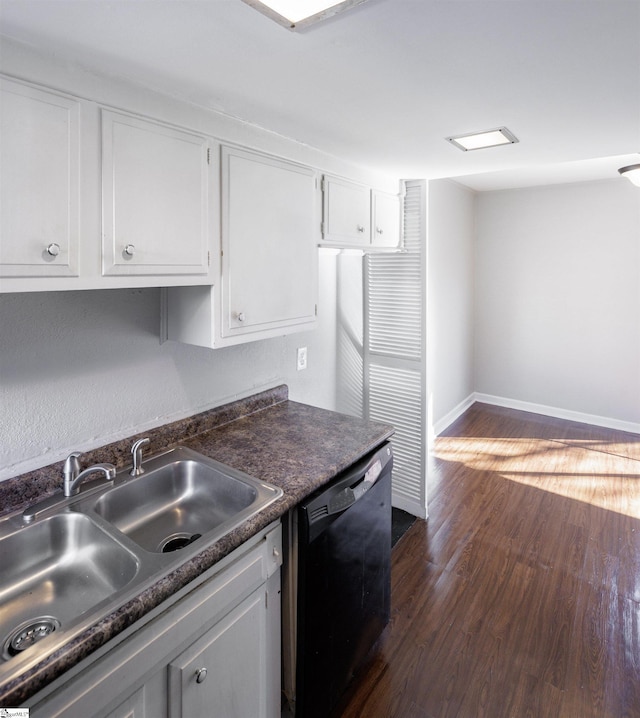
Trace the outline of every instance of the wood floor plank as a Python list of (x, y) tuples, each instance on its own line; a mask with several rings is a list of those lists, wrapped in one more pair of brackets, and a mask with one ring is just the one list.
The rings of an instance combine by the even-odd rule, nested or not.
[(640, 603), (626, 598), (619, 598), (618, 625), (621, 634), (624, 647), (624, 654), (622, 664), (622, 686), (620, 694), (621, 709), (619, 714), (624, 718), (630, 718), (637, 714), (640, 703), (640, 683), (637, 679), (640, 674)]
[(429, 520), (416, 521), (392, 552), (392, 620), (362, 671), (331, 718), (479, 718), (640, 718), (640, 436), (475, 403), (436, 443), (429, 465)]

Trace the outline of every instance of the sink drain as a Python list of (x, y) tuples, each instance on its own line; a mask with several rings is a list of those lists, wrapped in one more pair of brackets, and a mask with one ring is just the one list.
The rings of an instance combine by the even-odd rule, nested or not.
[(52, 633), (61, 626), (60, 622), (55, 618), (50, 616), (44, 616), (31, 619), (23, 623), (14, 630), (5, 641), (3, 647), (3, 654), (5, 658), (16, 656), (21, 652)]
[(182, 549), (201, 537), (200, 533), (193, 534), (181, 533), (179, 534), (175, 534), (163, 540), (159, 547), (159, 551), (163, 553), (167, 553)]

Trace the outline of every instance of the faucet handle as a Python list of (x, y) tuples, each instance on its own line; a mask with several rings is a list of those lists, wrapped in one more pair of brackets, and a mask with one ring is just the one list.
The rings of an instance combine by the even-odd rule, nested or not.
[(65, 496), (70, 495), (71, 487), (73, 483), (81, 471), (81, 467), (79, 459), (82, 455), (82, 452), (74, 451), (70, 453), (65, 461), (63, 469), (63, 491)]
[(131, 476), (139, 476), (145, 471), (142, 467), (142, 446), (150, 443), (150, 439), (146, 437), (135, 441), (131, 449), (131, 453), (133, 457), (133, 464), (130, 473)]
[(71, 479), (75, 478), (80, 471), (81, 468), (79, 460), (83, 453), (78, 451), (74, 451), (70, 453), (65, 461), (63, 471), (65, 478), (68, 477)]

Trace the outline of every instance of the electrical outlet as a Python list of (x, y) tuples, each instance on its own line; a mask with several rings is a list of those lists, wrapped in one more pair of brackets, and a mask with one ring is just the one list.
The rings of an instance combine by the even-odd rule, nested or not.
[(307, 368), (307, 347), (301, 347), (297, 349), (297, 371), (303, 370)]

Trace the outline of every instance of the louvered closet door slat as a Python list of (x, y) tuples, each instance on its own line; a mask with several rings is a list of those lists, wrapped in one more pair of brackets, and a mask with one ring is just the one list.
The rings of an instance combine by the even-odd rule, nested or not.
[(419, 258), (414, 255), (370, 256), (367, 263), (368, 346), (369, 352), (390, 355), (410, 356), (416, 359), (420, 359), (422, 344), (421, 278)]
[(369, 417), (373, 420), (389, 422), (393, 424), (396, 430), (393, 440), (395, 456), (394, 461), (393, 491), (395, 500), (401, 497), (409, 501), (420, 501), (422, 494), (423, 474), (422, 469), (423, 417), (421, 395), (422, 378), (420, 371), (403, 370), (374, 364), (370, 364), (369, 370), (370, 390)]

